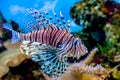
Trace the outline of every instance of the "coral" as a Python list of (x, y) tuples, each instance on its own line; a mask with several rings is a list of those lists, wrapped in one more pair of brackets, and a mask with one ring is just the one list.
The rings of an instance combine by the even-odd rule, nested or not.
[(24, 60), (19, 66), (14, 67), (10, 67), (10, 69), (8, 73), (2, 77), (2, 80), (16, 80), (17, 76), (19, 79), (17, 80), (46, 80), (43, 75), (42, 70), (39, 69), (39, 67), (38, 63), (35, 62), (29, 59)]
[(83, 74), (85, 73), (81, 74), (78, 72), (71, 72), (67, 73), (63, 78), (62, 76), (61, 80), (105, 80), (103, 79), (102, 79), (97, 76), (92, 76), (88, 74)]
[(6, 40), (8, 41), (4, 42), (4, 46), (9, 50), (15, 49), (19, 49), (20, 43), (17, 43), (13, 44), (12, 45), (11, 40)]
[[(105, 28), (104, 26), (104, 30), (106, 33), (106, 38), (105, 45), (100, 48), (100, 49), (104, 55), (106, 52), (107, 56), (109, 56), (110, 57), (113, 53), (113, 55), (120, 52), (120, 27), (118, 26), (113, 25), (109, 24), (106, 24)], [(100, 46), (99, 45), (99, 47), (100, 47)]]
[(113, 44), (119, 43), (117, 44), (119, 47), (120, 43), (119, 45), (120, 32), (120, 27), (119, 26), (115, 26), (110, 24), (106, 24), (105, 28), (104, 29), (106, 33), (107, 39), (106, 40), (112, 43)]
[(71, 16), (75, 22), (77, 24), (82, 26), (83, 28), (82, 32), (84, 33), (83, 35), (83, 37), (86, 33), (87, 37), (84, 37), (88, 39), (83, 42), (89, 42), (85, 44), (88, 48), (88, 49), (92, 47), (97, 46), (97, 44), (98, 44), (102, 45), (105, 41), (106, 40), (106, 36), (105, 33), (104, 28), (106, 24), (111, 24), (117, 26), (119, 26), (120, 20), (120, 4), (117, 3), (113, 0), (82, 0), (82, 1), (75, 3), (73, 7), (72, 7), (70, 12)]
[(119, 70), (116, 68), (115, 68), (112, 74), (114, 78), (119, 80), (120, 78), (120, 70)]
[[(75, 4), (71, 10), (71, 15), (73, 19), (74, 19), (76, 23), (85, 27), (85, 28), (89, 26), (93, 26), (92, 22), (94, 21), (95, 23), (95, 19), (96, 20), (100, 20), (99, 22), (96, 22), (96, 23), (100, 23), (100, 22), (101, 20), (102, 19), (101, 25), (105, 23), (105, 16), (102, 11), (100, 11), (101, 8), (104, 2), (104, 0), (97, 0), (91, 1), (93, 0), (89, 0), (85, 1), (87, 0), (82, 0), (82, 1)], [(100, 24), (99, 26), (101, 27)]]
[[(95, 23), (96, 25), (96, 22), (98, 26), (98, 27), (102, 27), (103, 26), (107, 23), (115, 23), (111, 21), (113, 20), (111, 19), (115, 19), (112, 21), (116, 21), (119, 22), (119, 13), (120, 15), (119, 11), (120, 12), (119, 8), (120, 4), (119, 4), (112, 0), (93, 0), (95, 1), (91, 0), (89, 0), (85, 1), (87, 0), (83, 0), (79, 2), (74, 5), (71, 10), (71, 15), (73, 19), (74, 19), (76, 23), (85, 27), (91, 26), (95, 25), (91, 23)], [(97, 22), (95, 20), (99, 20)], [(118, 20), (115, 20), (116, 19)], [(102, 20), (104, 21), (101, 21)]]
[(83, 60), (79, 63), (81, 64), (85, 64), (89, 65), (92, 61), (94, 57), (94, 56), (98, 50), (98, 48), (93, 48), (95, 49), (91, 50), (90, 54)]
[(7, 44), (9, 43), (9, 47), (8, 45), (6, 46), (10, 48), (8, 49), (10, 50), (4, 51), (4, 52), (0, 54), (0, 65), (1, 63), (0, 68), (0, 77), (1, 77), (6, 74), (9, 70), (9, 67), (13, 67), (17, 66), (23, 61), (27, 58), (27, 56), (21, 53), (20, 52), (19, 48), (15, 45), (14, 44), (10, 44), (9, 41)]
[(111, 61), (114, 62), (120, 62), (120, 52), (117, 52), (111, 56)]
[(17, 75), (13, 75), (9, 74), (9, 77), (8, 77), (4, 79), (0, 79), (3, 80), (23, 80), (23, 78), (19, 75), (15, 74)]
[(120, 26), (120, 13), (117, 13), (113, 15), (112, 20), (112, 24), (116, 26)]
[(109, 72), (104, 68), (100, 65), (98, 65), (94, 67), (83, 64), (75, 64), (70, 67), (70, 71), (79, 71), (81, 73), (85, 73), (93, 76), (97, 76), (102, 78), (106, 78), (107, 77)]

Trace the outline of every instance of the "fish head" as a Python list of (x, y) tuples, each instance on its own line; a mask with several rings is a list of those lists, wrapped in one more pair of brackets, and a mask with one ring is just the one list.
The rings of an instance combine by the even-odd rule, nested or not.
[(83, 43), (81, 40), (82, 39), (76, 38), (75, 37), (74, 44), (75, 48), (76, 46), (77, 52), (78, 52), (82, 55), (86, 55), (84, 54), (88, 53), (88, 49), (87, 48)]

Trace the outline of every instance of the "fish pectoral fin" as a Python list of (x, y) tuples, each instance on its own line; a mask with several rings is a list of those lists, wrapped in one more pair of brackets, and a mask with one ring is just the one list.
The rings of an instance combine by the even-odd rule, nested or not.
[(65, 56), (66, 52), (62, 50), (58, 53), (59, 57), (59, 60), (64, 62), (65, 60)]

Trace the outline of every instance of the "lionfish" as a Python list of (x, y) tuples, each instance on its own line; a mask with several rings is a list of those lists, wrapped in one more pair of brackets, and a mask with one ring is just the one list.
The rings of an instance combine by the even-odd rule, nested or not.
[[(52, 13), (54, 14), (50, 15), (46, 10), (42, 12), (38, 10), (34, 9), (28, 9), (27, 11), (30, 16), (28, 18), (30, 19), (26, 20), (25, 26), (24, 24), (23, 27), (31, 31), (27, 33), (21, 33), (13, 30), (8, 24), (4, 24), (4, 28), (8, 29), (12, 31), (12, 42), (15, 43), (21, 41), (39, 42), (40, 43), (45, 44), (52, 47), (57, 49), (55, 53), (53, 55), (53, 52), (47, 51), (45, 53), (38, 55), (40, 56), (40, 60), (43, 60), (43, 62), (44, 65), (49, 62), (48, 61), (50, 62), (49, 65), (45, 65), (47, 66), (51, 65), (51, 69), (44, 67), (45, 68), (44, 71), (50, 72), (49, 70), (53, 71), (53, 69), (54, 69), (55, 72), (59, 72), (58, 71), (61, 73), (62, 72), (64, 71), (63, 67), (67, 65), (66, 61), (61, 62), (63, 61), (60, 60), (65, 58), (63, 57), (69, 53), (69, 55), (75, 56), (79, 58), (81, 55), (85, 55), (88, 51), (84, 44), (82, 43), (81, 39), (77, 38), (76, 38), (71, 34), (69, 29), (70, 27), (70, 20), (66, 21), (65, 21), (64, 17), (61, 12), (59, 18), (57, 15), (53, 10)], [(53, 64), (52, 63), (57, 66), (57, 70), (56, 67), (52, 69)], [(37, 58), (39, 58), (38, 56)], [(55, 74), (54, 72), (53, 74)], [(30, 17), (32, 18), (29, 18)], [(63, 71), (62, 70), (63, 68)]]

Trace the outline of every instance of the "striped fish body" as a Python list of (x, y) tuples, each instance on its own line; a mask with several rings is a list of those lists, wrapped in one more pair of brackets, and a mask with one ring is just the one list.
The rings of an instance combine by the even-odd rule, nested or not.
[(87, 54), (87, 49), (82, 43), (80, 39), (76, 38), (74, 38), (74, 36), (67, 31), (65, 30), (60, 30), (59, 28), (55, 27), (47, 27), (49, 28), (45, 28), (38, 30), (36, 30), (30, 33), (26, 34), (21, 34), (21, 33), (19, 34), (20, 38), (23, 42), (24, 39), (25, 41), (38, 42), (49, 45), (53, 47), (55, 47), (59, 49), (59, 51), (60, 49), (59, 54), (63, 54), (64, 55), (66, 53), (73, 53), (71, 54), (75, 56), (79, 55), (79, 58), (82, 54), (83, 56), (86, 52)]
[(50, 17), (49, 16), (47, 12), (45, 12), (45, 17), (43, 12), (43, 14), (37, 10), (33, 9), (29, 9), (31, 10), (28, 10), (28, 13), (33, 16), (31, 17), (33, 18), (29, 18), (31, 19), (27, 21), (31, 23), (25, 23), (28, 25), (23, 25), (28, 27), (25, 27), (31, 30), (29, 33), (25, 34), (19, 33), (13, 30), (6, 25), (4, 27), (12, 31), (13, 36), (12, 37), (12, 42), (16, 42), (26, 40), (33, 42), (38, 42), (49, 45), (53, 47), (58, 48), (58, 50), (59, 50), (57, 54), (60, 54), (60, 58), (61, 57), (67, 53), (72, 53), (69, 55), (73, 56), (77, 56), (78, 58), (82, 55), (84, 55), (88, 52), (87, 49), (79, 38), (74, 38), (74, 36), (72, 34), (71, 35), (69, 31), (70, 23), (68, 19), (68, 24), (66, 24), (66, 23), (63, 16), (61, 12), (60, 11), (61, 20), (59, 20), (55, 12), (53, 12), (55, 21)]

